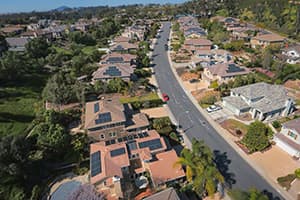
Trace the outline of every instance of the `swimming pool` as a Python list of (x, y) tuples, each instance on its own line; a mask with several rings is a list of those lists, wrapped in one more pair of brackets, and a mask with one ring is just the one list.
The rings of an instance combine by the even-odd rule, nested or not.
[(60, 186), (59, 187), (51, 196), (50, 200), (67, 200), (70, 194), (75, 190), (81, 185), (81, 183), (77, 181), (71, 181), (64, 183)]

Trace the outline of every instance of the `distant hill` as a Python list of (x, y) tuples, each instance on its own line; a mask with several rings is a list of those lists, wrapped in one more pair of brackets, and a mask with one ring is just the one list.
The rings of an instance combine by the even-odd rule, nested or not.
[(52, 10), (55, 11), (59, 12), (71, 10), (73, 8), (71, 8), (67, 6), (61, 6), (55, 9)]

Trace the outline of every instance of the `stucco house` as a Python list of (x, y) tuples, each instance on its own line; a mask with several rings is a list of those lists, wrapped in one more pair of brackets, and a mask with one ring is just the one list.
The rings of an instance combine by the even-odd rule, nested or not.
[(252, 48), (257, 48), (259, 47), (264, 48), (270, 45), (272, 45), (279, 44), (279, 45), (284, 43), (285, 39), (285, 38), (277, 34), (271, 33), (269, 34), (262, 34), (252, 38), (251, 37), (250, 44)]
[(245, 75), (251, 72), (250, 71), (250, 70), (244, 67), (238, 66), (237, 64), (233, 63), (217, 63), (219, 64), (212, 65), (208, 67), (204, 68), (204, 70), (202, 74), (202, 78), (205, 82), (210, 83), (213, 81), (218, 81), (219, 84), (228, 82), (228, 81), (233, 79), (237, 76)]
[(287, 122), (283, 124), (282, 125), (281, 131), (275, 135), (274, 140), (278, 146), (291, 155), (296, 157), (300, 157), (300, 118), (299, 118)]
[(273, 85), (262, 82), (244, 86), (232, 89), (230, 95), (222, 99), (222, 103), (224, 107), (231, 111), (236, 115), (249, 112), (253, 119), (257, 119), (261, 121), (265, 120), (269, 120), (281, 116), (287, 116), (294, 111), (294, 103), (293, 99), (288, 96), (285, 88), (281, 85)]

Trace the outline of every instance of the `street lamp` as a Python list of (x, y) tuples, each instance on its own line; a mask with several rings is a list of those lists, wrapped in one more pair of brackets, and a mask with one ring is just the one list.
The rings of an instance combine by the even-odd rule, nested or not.
[(180, 126), (180, 121), (181, 117), (185, 114), (188, 114), (189, 112), (189, 110), (186, 110), (186, 111), (180, 114), (178, 118), (178, 123), (177, 127), (179, 130)]

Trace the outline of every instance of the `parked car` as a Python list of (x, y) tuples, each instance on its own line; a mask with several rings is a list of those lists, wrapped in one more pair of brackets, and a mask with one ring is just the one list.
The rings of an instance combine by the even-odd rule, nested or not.
[(163, 101), (165, 102), (169, 101), (169, 97), (166, 93), (162, 93)]
[(222, 109), (222, 107), (217, 105), (212, 105), (207, 108), (206, 109), (208, 113), (214, 112)]
[(166, 43), (165, 45), (165, 49), (167, 52), (168, 48), (168, 45)]

